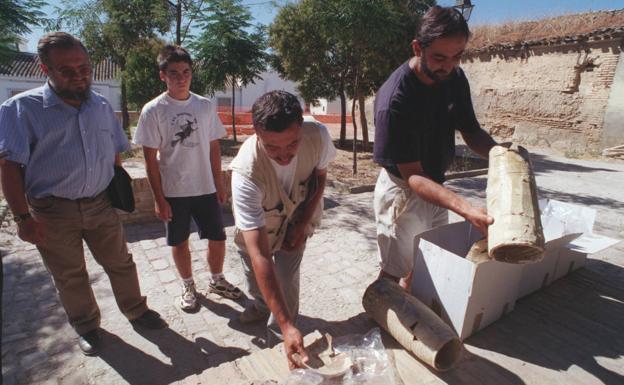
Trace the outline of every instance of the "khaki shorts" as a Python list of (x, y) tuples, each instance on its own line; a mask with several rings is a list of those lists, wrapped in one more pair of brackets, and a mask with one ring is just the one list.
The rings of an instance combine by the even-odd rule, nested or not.
[(374, 207), (377, 232), (378, 251), (381, 269), (390, 275), (401, 278), (406, 276), (412, 271), (414, 263), (415, 239), (419, 234), (428, 230), (448, 223), (448, 210), (425, 201), (412, 191), (404, 180), (393, 175), (382, 169), (378, 178), (374, 193)]

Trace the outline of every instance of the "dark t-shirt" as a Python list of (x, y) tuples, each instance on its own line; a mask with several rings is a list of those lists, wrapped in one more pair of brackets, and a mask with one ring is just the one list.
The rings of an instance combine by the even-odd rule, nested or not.
[(459, 67), (447, 81), (430, 86), (423, 84), (409, 66), (408, 61), (395, 70), (377, 92), (374, 109), (375, 117), (374, 161), (382, 166), (394, 175), (400, 177), (397, 164), (420, 161), (426, 175), (438, 183), (444, 183), (444, 174), (455, 157), (455, 130), (470, 133), (479, 130), (480, 126), (474, 114), (468, 81)]

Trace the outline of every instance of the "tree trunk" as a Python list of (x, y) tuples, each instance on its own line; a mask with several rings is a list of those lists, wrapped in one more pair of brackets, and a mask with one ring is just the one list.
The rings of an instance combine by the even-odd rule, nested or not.
[(235, 117), (235, 96), (236, 84), (235, 79), (233, 76), (232, 78), (231, 84), (232, 88), (232, 101), (231, 108), (232, 124), (232, 128), (233, 138), (234, 142), (237, 142), (236, 128)]
[(351, 112), (353, 128), (353, 176), (357, 175), (357, 126), (355, 114), (356, 104), (356, 98), (354, 98), (352, 102), (352, 108)]
[(182, 7), (182, 3), (181, 5), (182, 0), (178, 0), (176, 4), (176, 45), (181, 45), (181, 23)]
[(369, 147), (369, 140), (367, 120), (366, 116), (365, 101), (365, 96), (360, 92), (358, 95), (358, 100), (360, 116), (361, 132), (362, 130), (363, 147), (364, 151), (368, 151)]
[(341, 107), (341, 123), (339, 143), (339, 147), (344, 147), (346, 143), (346, 114), (347, 109), (346, 105), (347, 103), (343, 85), (341, 85), (339, 92), (340, 101)]
[(125, 73), (123, 67), (121, 70), (122, 74), (121, 79), (121, 98), (122, 120), (122, 126), (129, 138), (131, 137), (129, 130), (129, 114), (128, 109), (127, 88), (125, 78)]

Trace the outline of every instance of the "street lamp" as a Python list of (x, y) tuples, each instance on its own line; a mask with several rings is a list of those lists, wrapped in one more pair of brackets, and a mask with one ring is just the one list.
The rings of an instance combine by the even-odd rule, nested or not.
[(471, 0), (456, 0), (456, 5), (453, 7), (456, 9), (461, 13), (466, 21), (468, 21), (471, 15), (472, 9), (473, 11), (474, 6), (471, 2)]

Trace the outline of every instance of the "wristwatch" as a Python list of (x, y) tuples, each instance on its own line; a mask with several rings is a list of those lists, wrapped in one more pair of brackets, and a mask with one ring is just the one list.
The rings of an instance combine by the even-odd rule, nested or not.
[(32, 218), (31, 214), (28, 211), (27, 213), (21, 214), (15, 214), (13, 218), (15, 223), (18, 224), (30, 218)]

